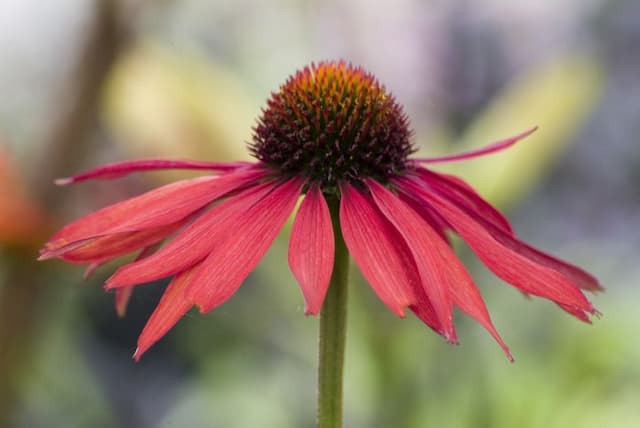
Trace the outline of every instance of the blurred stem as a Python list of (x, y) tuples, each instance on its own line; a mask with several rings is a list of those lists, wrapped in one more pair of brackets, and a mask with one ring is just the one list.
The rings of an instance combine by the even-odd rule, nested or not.
[(318, 428), (341, 428), (343, 424), (343, 370), (346, 339), (346, 320), (347, 312), (349, 255), (341, 231), (339, 221), (339, 201), (335, 197), (328, 201), (332, 219), (335, 244), (335, 256), (332, 277), (320, 316), (319, 346), (318, 387)]

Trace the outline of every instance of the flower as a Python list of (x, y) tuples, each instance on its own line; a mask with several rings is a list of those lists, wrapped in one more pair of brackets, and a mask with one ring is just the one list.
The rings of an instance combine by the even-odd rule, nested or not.
[(535, 128), (473, 152), (436, 158), (410, 158), (414, 151), (407, 117), (392, 95), (368, 72), (341, 61), (313, 64), (294, 74), (272, 95), (256, 124), (250, 150), (257, 162), (218, 163), (189, 161), (145, 160), (110, 164), (58, 182), (67, 185), (91, 179), (118, 177), (136, 171), (173, 168), (206, 170), (212, 174), (173, 183), (99, 210), (63, 227), (43, 248), (40, 259), (59, 258), (70, 262), (89, 264), (89, 272), (105, 261), (139, 250), (138, 258), (119, 269), (106, 282), (106, 290), (116, 289), (116, 306), (121, 315), (134, 285), (174, 276), (139, 338), (136, 359), (165, 334), (194, 304), (205, 314), (228, 300), (259, 262), (294, 209), (300, 196), (304, 195), (292, 227), (289, 249), (289, 265), (304, 294), (306, 315), (319, 313), (331, 279), (334, 257), (334, 235), (330, 205), (339, 206), (339, 224), (350, 255), (384, 305), (403, 318), (407, 307), (448, 342), (458, 342), (452, 314), (456, 306), (486, 328), (511, 359), (511, 354), (495, 328), (473, 279), (449, 246), (448, 232), (457, 233), (496, 275), (528, 295), (547, 298), (586, 323), (596, 311), (582, 291), (600, 291), (597, 279), (581, 269), (544, 253), (519, 240), (505, 217), (461, 179), (426, 168), (432, 164), (468, 159), (505, 149), (532, 133)]

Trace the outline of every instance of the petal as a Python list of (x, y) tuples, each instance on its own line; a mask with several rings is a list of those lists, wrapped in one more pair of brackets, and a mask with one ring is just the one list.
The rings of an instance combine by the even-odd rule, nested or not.
[[(544, 265), (560, 272), (567, 276), (580, 288), (594, 292), (603, 290), (598, 280), (592, 275), (578, 267), (547, 254), (517, 239), (513, 234), (513, 230), (507, 219), (494, 207), (484, 200), (467, 184), (457, 177), (439, 174), (420, 167), (419, 172), (425, 184), (456, 205), (484, 226), (498, 241), (537, 263)], [(442, 185), (448, 186), (448, 190), (443, 191)]]
[[(451, 281), (452, 278), (448, 271), (450, 268), (449, 264), (452, 255), (446, 244), (438, 235), (422, 218), (395, 195), (374, 180), (367, 180), (366, 183), (378, 207), (390, 223), (394, 225), (406, 242), (412, 254), (420, 276), (422, 285), (437, 315), (439, 321), (443, 328), (445, 338), (451, 342), (457, 342), (456, 332), (453, 323), (453, 309), (450, 288), (457, 285)], [(446, 247), (446, 251), (441, 247)]]
[(44, 247), (43, 252), (51, 252), (78, 241), (121, 232), (129, 232), (163, 226), (176, 222), (220, 197), (259, 178), (265, 172), (255, 169), (234, 172), (218, 176), (210, 176), (176, 182), (153, 190), (139, 196), (125, 200), (92, 213), (66, 226), (56, 233)]
[(451, 246), (451, 241), (446, 232), (451, 229), (444, 219), (435, 211), (431, 210), (419, 201), (404, 194), (397, 195), (401, 200), (414, 209), (431, 228), (446, 242)]
[(125, 287), (121, 288), (115, 290), (115, 307), (118, 318), (124, 318), (126, 314), (126, 310), (131, 296), (132, 295), (134, 286)]
[(89, 170), (74, 176), (55, 180), (55, 184), (63, 186), (93, 179), (113, 179), (122, 177), (134, 172), (158, 170), (175, 169), (204, 170), (230, 171), (250, 164), (244, 162), (226, 163), (203, 162), (190, 160), (145, 159), (135, 160), (107, 164), (97, 168)]
[(404, 191), (412, 193), (422, 198), (441, 214), (478, 256), (496, 275), (525, 292), (536, 295), (585, 311), (593, 313), (595, 309), (580, 291), (568, 278), (557, 271), (546, 266), (538, 264), (512, 248), (504, 245), (491, 234), (485, 225), (473, 218), (449, 201), (433, 192), (426, 190), (412, 179), (400, 178), (395, 181)]
[(576, 266), (545, 253), (507, 234), (500, 230), (496, 230), (492, 225), (484, 225), (492, 234), (497, 241), (536, 263), (543, 265), (563, 274), (573, 282), (579, 288), (593, 292), (603, 291), (603, 289), (598, 280), (592, 275), (580, 268)]
[(201, 268), (187, 291), (187, 297), (199, 307), (202, 313), (208, 312), (231, 297), (248, 275), (257, 265), (269, 248), (293, 210), (304, 183), (301, 179), (292, 179), (283, 183), (271, 183), (272, 191), (249, 208), (232, 217), (228, 221), (217, 224), (209, 233), (208, 239), (215, 241), (217, 244), (202, 264)]
[[(123, 318), (125, 316), (127, 307), (134, 288), (132, 285), (128, 287), (119, 288), (115, 290), (115, 306), (116, 312), (119, 318)], [(145, 247), (136, 258), (136, 261), (147, 257), (155, 252), (159, 248), (160, 244), (156, 244)]]
[(500, 141), (495, 142), (479, 149), (461, 153), (436, 157), (413, 159), (414, 161), (422, 163), (440, 163), (464, 160), (489, 154), (506, 149), (536, 131), (539, 128), (536, 126), (528, 130), (519, 134)]
[(90, 263), (101, 262), (124, 255), (161, 241), (174, 232), (182, 225), (182, 221), (170, 225), (137, 232), (130, 232), (118, 233), (80, 242), (81, 246), (73, 245), (69, 251), (66, 246), (56, 251), (48, 252), (41, 255), (40, 259), (55, 257), (59, 257), (69, 262), (76, 263)]
[(430, 188), (449, 200), (472, 216), (476, 217), (480, 217), (490, 222), (499, 228), (513, 235), (513, 229), (507, 218), (497, 209), (475, 192), (475, 190), (465, 182), (457, 177), (437, 173), (424, 168), (418, 168), (417, 171), (422, 181)]
[(170, 283), (161, 298), (159, 303), (150, 317), (138, 339), (138, 346), (133, 357), (136, 361), (156, 342), (166, 334), (177, 322), (194, 304), (185, 297), (185, 292), (188, 286), (192, 281), (199, 265), (189, 270), (176, 275)]
[(222, 232), (234, 234), (241, 233), (242, 230), (230, 228), (235, 218), (246, 212), (255, 204), (269, 194), (274, 186), (274, 182), (269, 182), (251, 187), (229, 198), (202, 215), (153, 255), (143, 260), (121, 267), (105, 284), (106, 289), (138, 284), (159, 279), (173, 275), (188, 269), (207, 257), (214, 247), (222, 245), (218, 237)]
[(330, 282), (333, 269), (334, 257), (334, 238), (331, 217), (327, 203), (321, 191), (317, 186), (313, 186), (307, 193), (296, 215), (293, 225), (289, 244), (288, 257), (290, 268), (301, 288), (305, 299), (305, 315), (315, 315), (320, 311)]
[(421, 217), (395, 195), (373, 180), (369, 180), (367, 183), (376, 202), (382, 211), (397, 228), (411, 249), (423, 281), (424, 295), (429, 297), (427, 302), (417, 294), (420, 300), (418, 311), (414, 310), (419, 317), (429, 325), (429, 317), (433, 318), (436, 313), (443, 331), (448, 331), (450, 341), (455, 341), (455, 331), (453, 327), (453, 321), (449, 319), (451, 326), (446, 328), (442, 321), (442, 317), (434, 303), (433, 288), (440, 284), (446, 288), (452, 302), (484, 327), (500, 345), (509, 359), (514, 361), (508, 348), (494, 327), (483, 299), (475, 285), (471, 276), (462, 263), (444, 240), (422, 221)]
[(340, 223), (347, 248), (364, 276), (381, 300), (395, 313), (403, 318), (405, 314), (404, 308), (417, 302), (413, 288), (413, 284), (419, 285), (420, 281), (410, 255), (401, 248), (402, 243), (398, 241), (396, 231), (392, 226), (377, 209), (369, 197), (363, 194), (349, 184), (344, 184), (341, 189)]
[(582, 321), (586, 323), (591, 324), (592, 323), (590, 319), (588, 314), (584, 311), (580, 309), (574, 308), (574, 307), (562, 304), (558, 304), (559, 307), (568, 313)]

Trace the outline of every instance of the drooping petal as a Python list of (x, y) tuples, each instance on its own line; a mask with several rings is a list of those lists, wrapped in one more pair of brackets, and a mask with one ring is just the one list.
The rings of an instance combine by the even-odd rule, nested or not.
[(191, 160), (145, 159), (141, 159), (107, 164), (70, 177), (55, 180), (56, 184), (62, 186), (89, 180), (100, 179), (113, 179), (122, 177), (134, 172), (172, 169), (229, 171), (249, 165), (245, 162), (223, 163), (195, 161)]
[[(598, 280), (592, 275), (580, 268), (567, 262), (563, 261), (541, 251), (517, 239), (509, 222), (498, 210), (480, 197), (472, 188), (457, 177), (448, 176), (420, 168), (418, 172), (426, 185), (456, 205), (484, 226), (498, 241), (535, 262), (556, 270), (570, 278), (579, 288), (595, 292), (603, 290)], [(443, 191), (442, 185), (448, 186), (448, 190)], [(466, 196), (461, 192), (466, 188)]]
[(54, 235), (44, 247), (43, 253), (55, 251), (75, 242), (115, 233), (129, 232), (163, 226), (176, 222), (218, 198), (250, 183), (262, 176), (265, 172), (255, 169), (233, 172), (219, 176), (210, 176), (176, 182), (153, 190), (136, 197), (106, 207), (88, 215), (66, 226)]
[(447, 232), (447, 231), (452, 229), (446, 222), (436, 211), (427, 209), (418, 209), (417, 205), (425, 205), (420, 203), (415, 199), (410, 197), (404, 193), (400, 193), (398, 197), (417, 212), (438, 234), (444, 241), (451, 245), (451, 240)]
[(387, 219), (399, 232), (407, 244), (412, 254), (420, 276), (422, 285), (437, 315), (439, 321), (443, 328), (445, 338), (451, 342), (458, 342), (453, 322), (453, 308), (450, 288), (457, 285), (451, 283), (451, 276), (448, 271), (450, 267), (446, 257), (450, 251), (444, 252), (442, 246), (449, 248), (438, 235), (422, 218), (395, 195), (374, 180), (367, 180), (366, 183), (377, 206)]
[(126, 314), (126, 310), (131, 296), (132, 295), (134, 286), (125, 287), (121, 288), (115, 290), (115, 303), (114, 301), (117, 316), (120, 318), (124, 318)]
[(424, 189), (422, 185), (409, 178), (400, 178), (396, 180), (400, 187), (407, 191), (419, 196), (434, 207), (451, 225), (479, 257), (496, 275), (525, 292), (535, 295), (591, 313), (595, 311), (591, 304), (575, 285), (565, 276), (553, 269), (535, 262), (511, 248), (504, 245), (491, 234), (484, 225), (480, 223), (449, 201), (433, 192)]
[(185, 297), (185, 292), (187, 288), (192, 281), (199, 267), (199, 265), (189, 270), (176, 275), (167, 287), (157, 306), (147, 322), (138, 339), (138, 346), (133, 356), (136, 361), (156, 342), (166, 334), (177, 322), (194, 304)]
[(90, 263), (101, 262), (130, 253), (144, 247), (151, 245), (164, 239), (179, 228), (183, 222), (178, 222), (170, 225), (136, 232), (126, 232), (109, 235), (78, 242), (82, 246), (72, 245), (70, 249), (63, 247), (55, 251), (45, 252), (40, 256), (40, 260), (56, 257), (60, 257), (66, 261), (74, 263)]
[(586, 323), (590, 324), (592, 323), (590, 318), (589, 317), (588, 313), (587, 313), (583, 310), (576, 308), (572, 306), (562, 304), (558, 304), (559, 307), (571, 315)]
[[(375, 200), (388, 209), (389, 215), (394, 217), (405, 231), (403, 236), (409, 247), (413, 247), (413, 256), (417, 266), (427, 267), (425, 261), (431, 259), (438, 265), (431, 267), (437, 277), (435, 280), (440, 281), (447, 287), (453, 303), (483, 326), (494, 338), (502, 348), (509, 359), (514, 361), (509, 349), (500, 336), (494, 326), (482, 297), (475, 285), (471, 276), (444, 239), (429, 229), (429, 225), (421, 223), (419, 213), (398, 201), (397, 197), (380, 185), (370, 180), (369, 185)], [(416, 305), (410, 306), (417, 316), (445, 337), (444, 330), (441, 323), (437, 322), (435, 328), (431, 323), (437, 318), (432, 298), (428, 297), (429, 293), (427, 287), (419, 286), (416, 295), (418, 300)], [(384, 213), (388, 212), (380, 207)]]
[(497, 230), (490, 225), (484, 225), (500, 243), (508, 247), (535, 262), (555, 270), (566, 276), (579, 288), (593, 292), (598, 292), (603, 290), (598, 280), (592, 275), (580, 268), (576, 266), (545, 253), (511, 236), (506, 234), (502, 230)]
[(536, 126), (528, 130), (519, 134), (490, 144), (482, 148), (461, 153), (436, 157), (413, 159), (415, 162), (428, 163), (430, 164), (457, 161), (482, 156), (506, 149), (536, 131), (539, 128)]
[[(133, 286), (125, 287), (119, 288), (115, 290), (115, 306), (116, 312), (119, 318), (123, 318), (125, 316), (128, 303), (133, 292), (134, 285)], [(144, 248), (136, 258), (136, 261), (147, 257), (155, 252), (159, 248), (160, 244), (151, 245)]]
[(514, 233), (511, 225), (507, 218), (497, 209), (479, 195), (466, 183), (457, 177), (447, 175), (434, 172), (424, 168), (417, 168), (417, 172), (421, 180), (429, 187), (444, 197), (448, 199), (474, 217), (479, 217), (490, 222), (499, 228), (510, 234)]
[(224, 232), (234, 234), (243, 232), (235, 228), (231, 228), (236, 218), (246, 212), (255, 204), (266, 197), (273, 190), (274, 182), (267, 182), (246, 189), (217, 205), (202, 215), (154, 254), (143, 260), (122, 267), (104, 284), (107, 289), (139, 284), (159, 279), (176, 274), (188, 269), (208, 256), (214, 247), (222, 245), (219, 236)]
[(334, 259), (334, 238), (331, 217), (327, 203), (321, 191), (317, 186), (313, 186), (307, 193), (296, 215), (293, 225), (289, 244), (288, 257), (290, 268), (301, 288), (305, 299), (305, 315), (315, 315), (320, 311), (331, 279)]
[(234, 294), (244, 280), (257, 265), (269, 248), (294, 208), (304, 182), (299, 179), (292, 179), (283, 183), (272, 183), (272, 191), (250, 207), (223, 223), (217, 224), (209, 233), (208, 239), (215, 240), (217, 244), (202, 264), (192, 283), (187, 290), (187, 297), (199, 307), (202, 313), (206, 313), (224, 302)]
[(341, 188), (340, 222), (345, 242), (350, 253), (365, 278), (372, 287), (378, 296), (398, 316), (405, 317), (404, 308), (416, 302), (416, 297), (411, 284), (420, 284), (420, 278), (415, 270), (411, 268), (413, 261), (410, 254), (402, 250), (401, 245), (397, 240), (397, 236), (393, 227), (376, 208), (372, 200), (349, 184), (344, 184)]

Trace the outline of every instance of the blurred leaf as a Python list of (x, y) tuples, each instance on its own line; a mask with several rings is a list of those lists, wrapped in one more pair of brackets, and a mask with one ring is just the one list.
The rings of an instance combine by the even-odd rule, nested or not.
[(232, 72), (219, 64), (208, 61), (194, 53), (174, 53), (151, 44), (144, 44), (134, 49), (117, 64), (106, 88), (105, 110), (106, 120), (116, 135), (118, 143), (133, 156), (140, 157), (148, 156), (206, 159), (221, 161), (245, 159), (249, 156), (244, 144), (251, 138), (251, 129), (259, 109), (259, 102), (251, 97), (250, 92)]
[[(603, 86), (602, 71), (596, 60), (586, 57), (564, 57), (553, 63), (532, 71), (508, 85), (473, 122), (457, 144), (448, 144), (449, 152), (466, 151), (518, 133), (538, 124), (540, 129), (515, 147), (500, 153), (468, 161), (449, 164), (438, 168), (465, 178), (486, 197), (498, 205), (505, 205), (513, 201), (532, 188), (552, 166), (554, 161), (572, 141), (597, 101)], [(445, 130), (436, 135), (436, 141), (447, 141)]]

